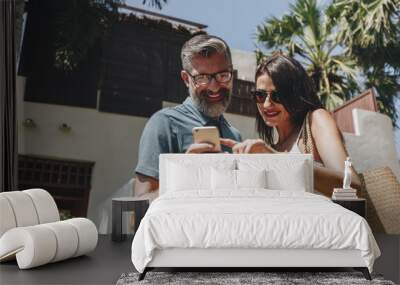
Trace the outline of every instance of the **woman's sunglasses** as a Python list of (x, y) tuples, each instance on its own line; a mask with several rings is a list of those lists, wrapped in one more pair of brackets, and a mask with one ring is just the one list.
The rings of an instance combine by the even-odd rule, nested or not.
[(261, 103), (263, 104), (266, 100), (267, 96), (271, 102), (272, 101), (276, 103), (281, 103), (281, 99), (280, 98), (281, 96), (279, 92), (275, 90), (276, 91), (272, 91), (268, 92), (264, 90), (252, 90), (251, 93), (253, 97), (253, 98), (256, 102), (257, 103)]

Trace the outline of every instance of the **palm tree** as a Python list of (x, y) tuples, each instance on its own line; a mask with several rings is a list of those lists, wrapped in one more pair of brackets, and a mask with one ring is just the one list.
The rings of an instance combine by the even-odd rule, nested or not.
[(385, 113), (391, 117), (394, 123), (398, 117), (394, 104), (394, 96), (398, 96), (400, 89), (400, 0), (334, 0), (331, 6), (328, 8), (327, 13), (331, 22), (335, 22), (339, 26), (337, 41), (342, 43), (344, 49), (347, 55), (354, 57), (364, 73), (364, 83), (366, 87), (376, 86), (379, 94), (378, 103), (381, 112)]
[[(321, 7), (318, 6), (316, 0), (298, 0), (294, 5), (290, 5), (289, 13), (285, 15), (280, 19), (275, 17), (267, 18), (264, 24), (257, 27), (257, 39), (267, 50), (276, 49), (280, 49), (285, 51), (291, 56), (298, 58), (306, 68), (314, 82), (321, 100), (327, 109), (330, 110), (343, 103), (344, 100), (350, 98), (352, 93), (357, 89), (356, 79), (357, 75), (356, 64), (355, 60), (350, 56), (344, 54), (334, 36), (335, 28), (324, 14)], [(258, 58), (264, 56), (262, 52), (258, 50)]]
[(156, 7), (161, 10), (163, 5), (167, 3), (168, 0), (142, 0), (142, 4), (144, 5), (147, 4), (153, 7)]

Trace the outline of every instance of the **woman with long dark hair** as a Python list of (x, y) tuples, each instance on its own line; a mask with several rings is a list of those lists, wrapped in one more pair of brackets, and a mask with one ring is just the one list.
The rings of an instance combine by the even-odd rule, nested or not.
[[(312, 153), (315, 163), (315, 188), (330, 197), (333, 187), (341, 187), (341, 181), (343, 177), (344, 162), (348, 156), (344, 145), (342, 136), (331, 114), (324, 109), (317, 95), (312, 81), (300, 63), (294, 59), (279, 53), (263, 61), (257, 68), (255, 76), (256, 88), (252, 93), (258, 111), (256, 115), (256, 126), (260, 139), (252, 139), (239, 143), (221, 138), (221, 143), (232, 148), (234, 153), (274, 153), (278, 152), (301, 153)], [(360, 181), (353, 169), (353, 187), (360, 188)]]

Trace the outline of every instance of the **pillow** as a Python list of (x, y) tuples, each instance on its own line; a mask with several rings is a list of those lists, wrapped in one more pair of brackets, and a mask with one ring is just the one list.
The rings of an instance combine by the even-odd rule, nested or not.
[(225, 161), (221, 160), (214, 163), (207, 163), (205, 160), (201, 163), (196, 163), (189, 160), (183, 160), (174, 162), (170, 161), (168, 164), (168, 170), (167, 185), (167, 191), (174, 191), (197, 190), (211, 190), (212, 186), (211, 183), (212, 169), (218, 169), (223, 171), (221, 172), (228, 172), (235, 168), (235, 160)]
[(291, 167), (287, 169), (269, 169), (267, 173), (268, 189), (277, 190), (301, 191), (306, 192), (307, 190), (307, 178), (305, 168), (305, 163), (300, 164), (295, 164)]
[(258, 171), (262, 169), (266, 170), (266, 174), (267, 188), (273, 190), (305, 191), (309, 189), (308, 166), (306, 160), (302, 159), (292, 159), (272, 158), (266, 159), (257, 158), (253, 159), (238, 159), (238, 170), (247, 170)]
[(211, 188), (214, 190), (232, 190), (230, 191), (237, 190), (244, 188), (267, 188), (266, 170), (232, 170), (220, 169), (212, 168), (211, 174)]
[(212, 182), (211, 188), (214, 190), (222, 189), (235, 190), (236, 188), (236, 170), (218, 169), (212, 167), (211, 176), (211, 184)]
[(260, 170), (236, 170), (237, 186), (238, 189), (243, 188), (267, 188), (267, 171), (264, 169)]
[(169, 164), (168, 172), (169, 174), (167, 188), (172, 191), (181, 191), (197, 189), (205, 189), (210, 188), (211, 184), (210, 171), (210, 167), (192, 167), (174, 163)]

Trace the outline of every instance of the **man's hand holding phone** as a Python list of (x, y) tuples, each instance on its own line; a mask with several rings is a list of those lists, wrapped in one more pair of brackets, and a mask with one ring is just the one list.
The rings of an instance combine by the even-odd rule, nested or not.
[(192, 153), (216, 153), (221, 152), (220, 138), (218, 129), (215, 127), (195, 127), (192, 131), (194, 143), (190, 145), (186, 152), (187, 154)]
[(186, 152), (186, 154), (203, 153), (217, 153), (219, 152), (215, 147), (213, 144), (205, 143), (194, 143), (190, 145)]

